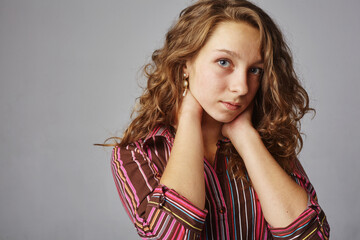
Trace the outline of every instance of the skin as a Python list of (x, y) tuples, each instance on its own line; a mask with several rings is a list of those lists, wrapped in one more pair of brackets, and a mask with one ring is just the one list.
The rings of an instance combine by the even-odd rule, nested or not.
[(205, 208), (205, 190), (203, 157), (213, 164), (216, 151), (216, 142), (224, 136), (230, 139), (238, 152), (243, 159), (254, 188), (258, 195), (265, 218), (272, 227), (285, 227), (295, 220), (306, 208), (308, 196), (306, 192), (290, 178), (271, 155), (263, 143), (258, 133), (251, 124), (252, 108), (252, 102), (259, 87), (263, 64), (260, 53), (260, 40), (258, 30), (246, 23), (232, 22), (223, 22), (218, 25), (205, 45), (194, 58), (187, 61), (183, 71), (189, 78), (189, 84), (190, 90), (184, 98), (179, 112), (177, 130), (173, 148), (167, 165), (160, 182), (175, 190), (201, 209)]

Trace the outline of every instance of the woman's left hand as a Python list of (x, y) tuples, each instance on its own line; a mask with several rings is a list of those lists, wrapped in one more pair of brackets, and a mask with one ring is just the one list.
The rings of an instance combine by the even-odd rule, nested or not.
[(238, 136), (243, 132), (246, 132), (247, 129), (252, 128), (253, 128), (252, 122), (253, 104), (252, 102), (247, 108), (232, 121), (228, 123), (225, 123), (222, 128), (222, 135), (230, 139), (231, 140), (235, 135)]

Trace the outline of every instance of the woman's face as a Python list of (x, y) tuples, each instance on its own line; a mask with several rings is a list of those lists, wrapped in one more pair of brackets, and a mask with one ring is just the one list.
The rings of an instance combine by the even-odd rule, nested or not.
[(184, 71), (189, 77), (189, 87), (191, 92), (203, 108), (207, 114), (217, 121), (225, 123), (230, 122), (234, 119), (247, 108), (254, 98), (259, 87), (263, 68), (263, 62), (260, 53), (260, 35), (258, 30), (246, 23), (230, 22), (223, 22), (216, 27), (212, 35), (207, 42), (199, 52), (197, 56), (187, 62)]

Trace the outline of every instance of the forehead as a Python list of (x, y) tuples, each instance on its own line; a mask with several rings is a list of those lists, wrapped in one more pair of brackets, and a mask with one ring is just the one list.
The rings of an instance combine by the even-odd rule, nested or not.
[(203, 54), (220, 49), (224, 49), (235, 53), (239, 56), (245, 58), (260, 58), (260, 34), (258, 29), (244, 22), (222, 22), (216, 26), (214, 30), (206, 43), (201, 50), (199, 54)]

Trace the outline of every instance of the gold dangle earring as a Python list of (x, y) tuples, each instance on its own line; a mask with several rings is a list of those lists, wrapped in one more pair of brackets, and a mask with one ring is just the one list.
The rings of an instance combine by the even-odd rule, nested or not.
[(183, 97), (186, 95), (188, 88), (189, 83), (188, 82), (188, 77), (185, 72), (183, 75), (184, 76), (183, 85), (184, 88)]

